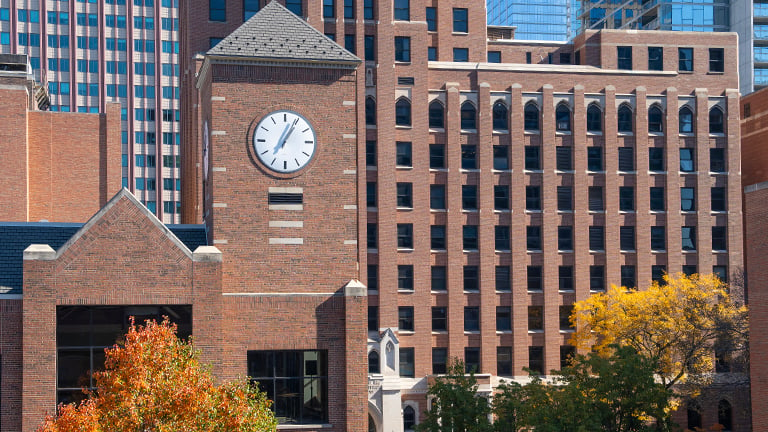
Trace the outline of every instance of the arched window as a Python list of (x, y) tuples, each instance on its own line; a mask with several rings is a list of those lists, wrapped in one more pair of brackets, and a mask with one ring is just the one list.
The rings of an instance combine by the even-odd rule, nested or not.
[(379, 355), (377, 351), (371, 351), (368, 356), (368, 374), (380, 374), (380, 362)]
[(399, 98), (396, 103), (396, 120), (396, 125), (403, 126), (411, 126), (411, 103), (405, 98)]
[(602, 112), (600, 108), (595, 104), (590, 104), (587, 110), (587, 132), (602, 132)]
[(627, 104), (622, 104), (619, 108), (617, 113), (618, 127), (618, 132), (633, 132), (633, 114), (631, 109)]
[(405, 406), (403, 410), (403, 424), (404, 430), (413, 430), (415, 426), (415, 410), (410, 406)]
[(718, 423), (723, 426), (723, 431), (732, 431), (732, 406), (728, 401), (723, 399), (719, 401), (718, 406)]
[(709, 112), (709, 134), (724, 133), (724, 116), (722, 112), (719, 107), (713, 107)]
[(444, 108), (442, 103), (436, 100), (429, 104), (429, 128), (444, 128)]
[(571, 131), (571, 113), (567, 105), (563, 103), (558, 105), (556, 109), (556, 131)]
[(527, 104), (524, 109), (524, 129), (530, 131), (537, 131), (540, 129), (539, 122), (540, 115), (539, 114), (539, 110), (536, 104), (531, 102)]
[(461, 129), (476, 129), (476, 109), (471, 102), (465, 101), (461, 106)]
[(689, 400), (687, 408), (687, 428), (691, 430), (696, 430), (693, 428), (702, 428), (702, 421), (699, 404)]
[(690, 108), (685, 106), (680, 109), (679, 114), (679, 133), (693, 133), (693, 114)]
[(648, 111), (648, 132), (653, 133), (658, 133), (663, 132), (663, 114), (661, 109), (658, 105), (653, 105)]
[(365, 103), (366, 125), (376, 125), (376, 103), (374, 97), (367, 97)]
[(506, 106), (503, 102), (497, 101), (493, 106), (493, 130), (508, 130), (508, 110)]

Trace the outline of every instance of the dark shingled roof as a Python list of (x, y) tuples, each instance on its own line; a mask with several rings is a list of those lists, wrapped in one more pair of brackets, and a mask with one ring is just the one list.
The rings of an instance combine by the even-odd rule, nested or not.
[[(25, 223), (3, 222), (0, 226), (0, 276), (0, 294), (21, 294), (23, 285), (23, 252), (30, 244), (46, 244), (57, 250), (67, 242), (85, 224), (73, 223)], [(199, 246), (207, 245), (205, 225), (166, 225), (192, 252)]]
[(338, 62), (359, 63), (360, 59), (327, 37), (304, 20), (291, 12), (276, 1), (272, 1), (232, 33), (206, 53), (215, 56), (229, 56), (312, 62)]

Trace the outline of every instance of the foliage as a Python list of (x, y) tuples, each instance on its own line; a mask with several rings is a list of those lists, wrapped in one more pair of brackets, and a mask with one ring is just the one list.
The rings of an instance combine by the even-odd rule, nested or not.
[(477, 394), (478, 384), (473, 372), (468, 375), (465, 374), (465, 365), (461, 360), (452, 359), (448, 366), (447, 375), (435, 377), (435, 382), (431, 384), (427, 394), (434, 398), (431, 409), (425, 413), (425, 419), (417, 427), (417, 431), (422, 432), (488, 432), (492, 430), (489, 418), (491, 410), (488, 400), (484, 397)]
[(548, 384), (535, 375), (531, 382), (523, 386), (516, 383), (502, 385), (494, 399), (493, 409), (497, 419), (493, 426), (497, 432), (513, 432), (534, 429), (538, 432), (557, 432), (562, 431), (585, 432), (599, 431), (610, 432), (640, 432), (659, 430), (656, 425), (651, 426), (649, 420), (655, 420), (663, 429), (669, 426), (668, 407), (670, 392), (654, 380), (655, 363), (630, 348), (612, 346), (602, 354), (591, 353), (587, 356), (575, 356), (570, 366), (560, 371), (553, 371), (553, 382)]
[(727, 351), (738, 352), (746, 349), (748, 327), (746, 307), (733, 300), (726, 287), (715, 275), (698, 275), (688, 276), (680, 274), (674, 278), (665, 275), (665, 284), (654, 283), (645, 291), (636, 291), (614, 286), (605, 293), (597, 294), (575, 304), (572, 320), (577, 329), (572, 342), (582, 349), (594, 348), (597, 352), (605, 352), (614, 344), (630, 346), (657, 364), (656, 374), (668, 390), (675, 385), (687, 384), (683, 392), (694, 395), (699, 386), (705, 384), (713, 371), (713, 350), (716, 343)]
[(217, 386), (209, 369), (199, 363), (199, 354), (190, 342), (181, 341), (176, 335), (176, 326), (166, 319), (161, 324), (149, 320), (145, 326), (136, 326), (132, 323), (124, 341), (106, 350), (105, 370), (93, 373), (97, 389), (93, 392), (86, 391), (90, 397), (79, 404), (61, 405), (57, 416), (49, 416), (38, 431), (44, 432), (173, 432), (180, 431), (243, 432), (275, 430), (277, 424), (270, 407), (270, 401), (244, 378)]

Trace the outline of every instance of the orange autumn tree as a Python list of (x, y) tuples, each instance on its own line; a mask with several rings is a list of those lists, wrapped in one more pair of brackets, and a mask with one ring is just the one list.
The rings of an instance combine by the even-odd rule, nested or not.
[(165, 319), (160, 323), (149, 321), (143, 326), (137, 326), (132, 322), (124, 341), (106, 350), (105, 370), (93, 373), (96, 391), (84, 390), (90, 397), (79, 404), (61, 405), (57, 416), (48, 416), (40, 428), (39, 432), (203, 432), (248, 432), (276, 430), (277, 423), (270, 408), (271, 402), (244, 378), (217, 385), (209, 367), (202, 365), (198, 359), (199, 353), (190, 342), (181, 341), (176, 334), (176, 326)]

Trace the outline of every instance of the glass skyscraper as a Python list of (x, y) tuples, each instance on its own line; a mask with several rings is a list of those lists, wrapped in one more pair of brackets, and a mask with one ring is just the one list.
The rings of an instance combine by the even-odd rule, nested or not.
[(579, 15), (585, 29), (600, 29), (604, 28), (625, 29), (688, 31), (730, 31), (729, 11), (730, 0), (689, 1), (657, 0), (584, 0)]
[(575, 36), (578, 30), (578, 21), (573, 19), (577, 16), (573, 12), (578, 9), (579, 4), (578, 0), (488, 0), (487, 7), (488, 25), (511, 26), (516, 26), (515, 39), (526, 40), (566, 41)]

